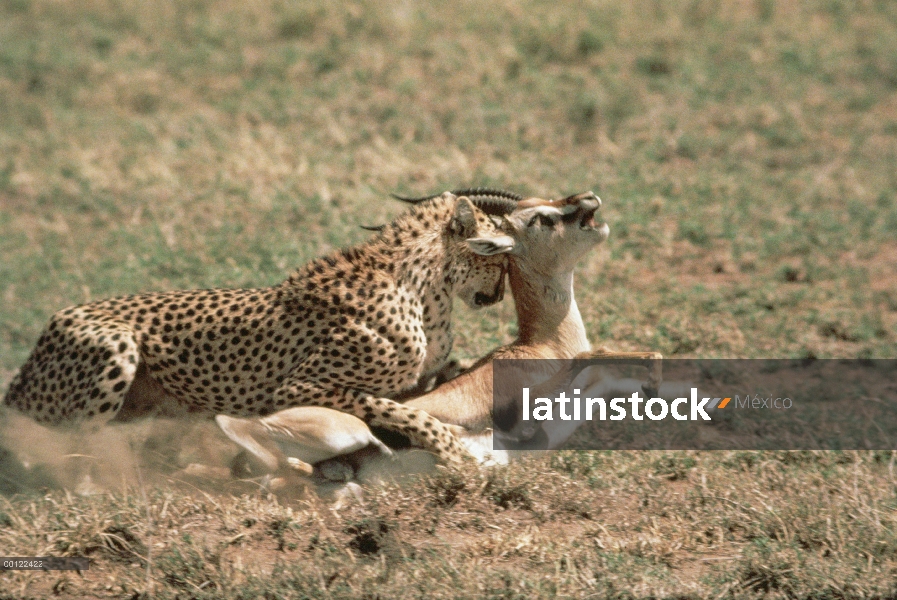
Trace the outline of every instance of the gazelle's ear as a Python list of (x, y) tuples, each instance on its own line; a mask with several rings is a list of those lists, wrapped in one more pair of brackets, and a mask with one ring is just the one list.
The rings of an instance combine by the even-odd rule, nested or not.
[(509, 236), (503, 235), (491, 237), (470, 238), (466, 240), (467, 244), (476, 255), (489, 256), (511, 252), (515, 245), (514, 239)]

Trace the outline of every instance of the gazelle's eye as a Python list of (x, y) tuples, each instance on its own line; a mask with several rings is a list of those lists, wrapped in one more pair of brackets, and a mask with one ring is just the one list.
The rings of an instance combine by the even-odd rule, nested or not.
[(558, 220), (556, 216), (552, 215), (536, 214), (528, 221), (527, 227), (534, 227), (537, 222), (540, 227), (547, 227), (552, 228), (556, 225)]

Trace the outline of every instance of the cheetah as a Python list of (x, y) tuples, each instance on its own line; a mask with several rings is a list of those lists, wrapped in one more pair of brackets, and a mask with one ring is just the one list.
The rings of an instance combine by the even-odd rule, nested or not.
[(488, 240), (501, 235), (489, 213), (497, 198), (487, 189), (443, 193), (409, 210), (366, 242), (311, 261), (279, 285), (267, 288), (172, 291), (124, 296), (66, 308), (56, 313), (10, 386), (4, 404), (44, 424), (100, 426), (113, 419), (124, 420), (173, 405), (180, 411), (202, 415), (263, 416), (288, 407), (308, 405), (334, 408), (359, 417), (367, 423), (398, 431), (444, 460), (457, 461), (465, 454), (449, 428), (420, 410), (411, 409), (383, 396), (398, 395), (445, 365), (452, 347), (451, 304), (454, 295), (473, 308), (502, 300), (507, 263), (504, 251)]

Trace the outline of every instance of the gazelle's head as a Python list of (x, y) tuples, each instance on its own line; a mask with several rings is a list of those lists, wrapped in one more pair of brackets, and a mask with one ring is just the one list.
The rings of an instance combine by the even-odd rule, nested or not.
[[(488, 305), (501, 299), (506, 256), (523, 268), (550, 276), (571, 271), (579, 258), (608, 237), (609, 229), (606, 223), (595, 220), (602, 201), (591, 191), (553, 200), (526, 198), (509, 191), (477, 188), (453, 191), (423, 198), (397, 198), (415, 205), (440, 197), (456, 200), (455, 215), (448, 226), (454, 241), (448, 248), (455, 247), (453, 265), (456, 293), (472, 306)], [(484, 214), (491, 221), (484, 224)]]
[(601, 200), (592, 192), (584, 192), (560, 199), (550, 200), (531, 198), (505, 203), (504, 214), (493, 218), (506, 237), (491, 237), (467, 240), (473, 249), (486, 253), (491, 248), (500, 248), (509, 253), (514, 261), (531, 269), (548, 275), (572, 270), (578, 259), (596, 245), (606, 240), (609, 234), (608, 224), (596, 220), (596, 213), (601, 205)]

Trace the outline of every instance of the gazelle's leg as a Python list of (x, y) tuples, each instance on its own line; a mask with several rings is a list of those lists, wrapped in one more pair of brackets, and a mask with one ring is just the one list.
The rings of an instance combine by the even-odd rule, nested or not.
[(355, 415), (370, 425), (379, 426), (400, 432), (409, 438), (413, 444), (433, 452), (443, 460), (450, 462), (460, 462), (464, 457), (469, 456), (454, 434), (457, 429), (450, 427), (423, 411), (406, 406), (386, 398), (380, 398), (352, 389), (326, 389), (312, 382), (288, 378), (274, 393), (276, 404), (280, 406), (324, 406)]

